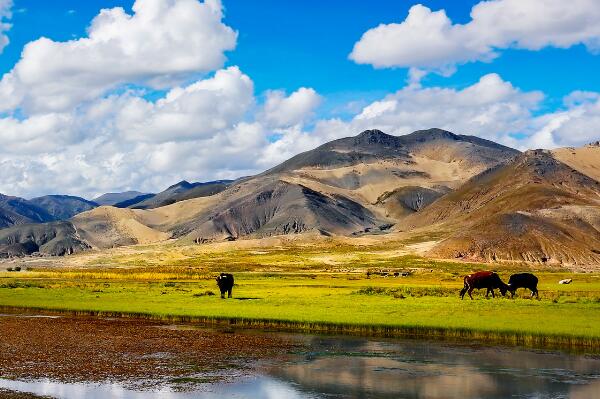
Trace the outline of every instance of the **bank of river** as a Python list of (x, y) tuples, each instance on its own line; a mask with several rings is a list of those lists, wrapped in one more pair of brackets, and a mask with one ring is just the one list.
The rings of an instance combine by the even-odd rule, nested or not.
[(212, 328), (188, 325), (173, 325), (149, 321), (79, 317), (29, 317), (25, 315), (6, 315), (0, 318), (0, 388), (58, 398), (121, 398), (128, 399), (169, 398), (173, 399), (233, 397), (240, 398), (412, 398), (425, 399), (456, 398), (466, 399), (485, 398), (600, 398), (600, 357), (553, 352), (501, 347), (443, 343), (430, 341), (306, 335)]

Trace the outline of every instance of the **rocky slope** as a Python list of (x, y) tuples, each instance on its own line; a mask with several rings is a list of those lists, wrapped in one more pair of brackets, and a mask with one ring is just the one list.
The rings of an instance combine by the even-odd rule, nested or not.
[[(437, 128), (397, 137), (375, 130), (368, 130), (354, 137), (336, 140), (299, 155), (259, 175), (232, 182), (213, 182), (209, 185), (196, 185), (185, 182), (178, 183), (161, 193), (138, 202), (130, 195), (125, 200), (130, 208), (147, 208), (118, 211), (103, 207), (76, 215), (71, 221), (80, 238), (92, 246), (101, 248), (167, 239), (173, 237), (199, 242), (311, 232), (347, 235), (386, 230), (401, 219), (420, 212), (437, 199), (456, 189), (469, 179), (487, 169), (514, 158), (520, 152), (489, 141), (470, 136), (457, 135)], [(106, 195), (95, 200), (103, 203), (116, 198)]]
[(34, 224), (28, 224), (16, 226), (0, 230), (0, 257), (29, 255), (36, 252), (42, 254), (59, 256), (63, 255), (67, 255), (90, 249), (91, 247), (86, 241), (80, 238), (76, 229), (72, 223), (65, 221), (57, 222)]
[[(532, 261), (551, 264), (600, 264), (600, 182), (562, 162), (550, 151), (536, 150), (524, 153), (511, 162), (498, 166), (476, 176), (456, 190), (441, 197), (417, 215), (409, 216), (400, 223), (403, 229), (435, 227), (451, 232), (448, 237), (434, 248), (429, 254), (447, 258), (464, 258), (476, 260), (503, 260)], [(595, 162), (600, 165), (600, 157)]]

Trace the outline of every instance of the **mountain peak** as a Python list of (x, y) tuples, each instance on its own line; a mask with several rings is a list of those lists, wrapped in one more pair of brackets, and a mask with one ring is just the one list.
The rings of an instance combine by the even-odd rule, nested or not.
[(355, 136), (353, 141), (355, 145), (361, 145), (377, 144), (390, 147), (401, 147), (398, 136), (393, 136), (376, 129), (371, 130), (366, 130)]
[(172, 185), (168, 187), (165, 191), (174, 189), (179, 188), (183, 188), (188, 189), (193, 187), (195, 185), (185, 180), (183, 180), (179, 182)]
[(431, 129), (418, 130), (410, 134), (406, 135), (407, 138), (413, 138), (417, 141), (423, 142), (426, 141), (442, 139), (459, 140), (461, 139), (461, 137), (449, 131), (444, 130), (439, 128), (429, 128)]

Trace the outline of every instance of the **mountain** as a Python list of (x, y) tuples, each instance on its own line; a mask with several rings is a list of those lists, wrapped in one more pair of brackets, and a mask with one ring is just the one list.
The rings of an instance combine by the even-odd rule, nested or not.
[(219, 193), (227, 188), (233, 181), (231, 180), (218, 180), (209, 182), (197, 183), (191, 183), (185, 180), (183, 180), (178, 183), (174, 184), (158, 194), (147, 194), (136, 197), (129, 200), (118, 203), (114, 205), (118, 208), (152, 209), (193, 198), (205, 197)]
[(202, 185), (183, 181), (158, 194), (127, 206), (140, 209), (121, 209), (104, 206), (78, 214), (69, 221), (80, 239), (92, 247), (100, 248), (158, 241), (173, 238), (199, 242), (313, 232), (324, 235), (351, 235), (388, 231), (392, 225), (402, 226), (415, 215), (424, 215), (426, 211), (487, 171), (501, 168), (520, 156), (519, 151), (476, 137), (455, 134), (439, 129), (416, 131), (406, 136), (392, 136), (377, 130), (368, 130), (356, 136), (333, 141), (299, 155), (261, 174), (231, 182), (214, 182)]
[(449, 236), (431, 250), (430, 255), (446, 258), (458, 258), (478, 260), (496, 260), (529, 261), (551, 264), (575, 264), (580, 265), (600, 263), (600, 185), (596, 172), (600, 166), (600, 147), (595, 149), (590, 148), (549, 151), (541, 150), (527, 151), (510, 162), (496, 166), (474, 177), (458, 189), (441, 197), (417, 215), (408, 216), (401, 223), (403, 229), (432, 228), (449, 232)]
[(79, 213), (92, 209), (98, 206), (96, 202), (89, 201), (80, 197), (64, 195), (48, 195), (46, 196), (38, 197), (30, 199), (29, 202), (45, 210), (55, 220), (63, 220), (68, 219)]
[(198, 198), (202, 197), (211, 196), (223, 191), (232, 184), (235, 180), (218, 180), (209, 182), (195, 183), (189, 190), (183, 191), (174, 195), (170, 198), (163, 202), (162, 206), (181, 201), (194, 198)]
[(97, 197), (91, 201), (100, 205), (114, 205), (121, 202), (126, 201), (131, 199), (146, 194), (141, 192), (135, 191), (125, 191), (127, 192), (106, 193)]
[(108, 248), (125, 245), (142, 244), (166, 240), (170, 238), (171, 234), (153, 229), (140, 222), (140, 218), (137, 214), (142, 211), (127, 209), (123, 209), (107, 206), (102, 206), (80, 214), (69, 220), (79, 234), (80, 238), (93, 247), (98, 248)]
[(0, 194), (0, 229), (11, 226), (29, 223), (41, 223), (56, 220), (49, 212), (33, 203), (19, 197), (8, 196)]
[(200, 182), (192, 183), (184, 180), (169, 187), (165, 190), (157, 194), (151, 195), (142, 195), (126, 201), (115, 204), (114, 206), (122, 208), (147, 209), (152, 209), (171, 204), (182, 200), (213, 195), (222, 191), (227, 188), (232, 181), (226, 180), (222, 180), (210, 182)]
[(37, 252), (49, 255), (61, 256), (75, 253), (90, 249), (90, 245), (79, 237), (76, 229), (70, 222), (63, 221), (57, 222), (19, 225), (0, 230), (0, 257), (5, 256), (16, 256), (27, 255)]
[(144, 201), (152, 198), (157, 194), (143, 194), (114, 204), (112, 206), (119, 208), (126, 208), (131, 207)]
[(334, 169), (350, 166), (385, 161), (416, 162), (415, 158), (425, 158), (447, 163), (458, 162), (470, 167), (495, 164), (499, 161), (508, 159), (517, 154), (517, 150), (486, 140), (473, 136), (459, 135), (440, 129), (435, 128), (426, 130), (420, 130), (404, 136), (392, 136), (377, 130), (367, 130), (354, 137), (344, 138), (327, 143), (313, 150), (301, 153), (264, 173), (270, 174), (295, 171), (303, 169)]
[[(414, 213), (437, 198), (456, 188), (471, 177), (497, 164), (514, 158), (519, 152), (492, 142), (469, 136), (462, 136), (438, 129), (430, 129), (403, 136), (392, 136), (377, 130), (368, 130), (357, 136), (336, 140), (299, 155), (261, 174), (235, 183), (222, 192), (203, 201), (185, 201), (178, 206), (165, 207), (156, 209), (167, 218), (152, 225), (159, 229), (172, 231), (175, 237), (186, 237), (200, 242), (223, 239), (234, 239), (246, 236), (262, 237), (271, 235), (315, 231), (325, 234), (353, 234), (384, 228), (395, 222), (400, 213)], [(415, 198), (419, 205), (409, 206), (411, 196)], [(177, 213), (177, 218), (170, 217), (170, 213)]]

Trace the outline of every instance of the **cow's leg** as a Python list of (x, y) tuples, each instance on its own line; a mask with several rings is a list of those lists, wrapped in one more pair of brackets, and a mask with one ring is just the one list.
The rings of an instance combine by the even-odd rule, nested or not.
[(473, 300), (472, 293), (472, 292), (474, 288), (473, 287), (469, 287), (468, 292), (468, 294), (471, 299), (472, 300)]
[(232, 290), (231, 287), (228, 291), (228, 298), (232, 298)]
[(461, 289), (459, 296), (460, 294), (461, 300), (464, 299), (464, 296), (468, 289), (468, 285), (466, 284), (465, 284), (462, 290)]
[(225, 291), (223, 290), (221, 290), (221, 299), (225, 299)]
[(492, 289), (490, 289), (492, 296), (492, 298), (495, 298), (495, 295), (493, 287)]

